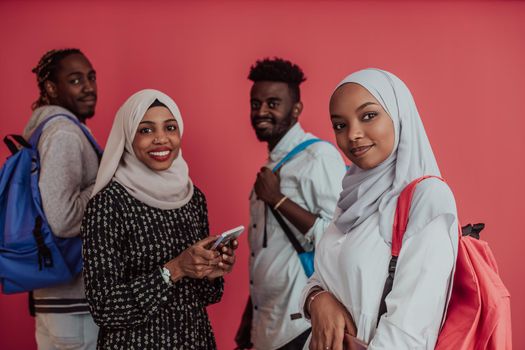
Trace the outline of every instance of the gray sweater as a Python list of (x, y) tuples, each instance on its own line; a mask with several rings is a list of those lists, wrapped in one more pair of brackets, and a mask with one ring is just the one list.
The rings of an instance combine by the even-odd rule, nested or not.
[[(95, 150), (80, 128), (66, 118), (58, 117), (48, 123), (44, 128), (38, 144), (41, 166), (39, 182), (39, 187), (44, 211), (49, 224), (54, 234), (60, 237), (74, 237), (80, 235), (80, 227), (85, 208), (90, 197), (95, 181), (98, 169), (98, 160)], [(71, 282), (64, 284), (34, 291), (36, 312), (79, 313), (88, 312), (84, 291), (84, 283), (81, 274)], [(24, 136), (27, 140), (36, 127), (50, 116), (60, 113), (66, 114), (76, 118), (70, 111), (58, 106), (44, 106), (35, 110), (24, 130)], [(44, 299), (68, 299), (68, 302), (62, 302), (46, 303)]]

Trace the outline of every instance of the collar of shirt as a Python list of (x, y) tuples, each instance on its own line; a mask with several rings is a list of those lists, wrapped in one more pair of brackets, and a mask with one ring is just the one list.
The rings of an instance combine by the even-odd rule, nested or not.
[(292, 126), (289, 130), (282, 138), (271, 152), (269, 156), (269, 163), (277, 162), (284, 157), (288, 153), (305, 138), (306, 134), (298, 121), (296, 124)]

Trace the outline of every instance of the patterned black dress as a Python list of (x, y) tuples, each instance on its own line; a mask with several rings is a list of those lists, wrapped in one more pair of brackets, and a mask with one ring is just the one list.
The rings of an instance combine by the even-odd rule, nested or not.
[(118, 182), (112, 182), (90, 201), (86, 210), (81, 230), (83, 240), (84, 270), (87, 297), (94, 320), (100, 327), (97, 349), (215, 349), (216, 345), (205, 307), (220, 300), (223, 290), (223, 279), (219, 278), (213, 281), (184, 278), (170, 287), (162, 278), (158, 268), (199, 240), (209, 236), (206, 201), (202, 192), (196, 187), (191, 201), (180, 209), (164, 210), (151, 207), (135, 199)]

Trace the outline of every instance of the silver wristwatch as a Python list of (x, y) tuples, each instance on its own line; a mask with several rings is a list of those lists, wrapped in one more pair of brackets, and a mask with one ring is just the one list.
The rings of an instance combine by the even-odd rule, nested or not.
[(173, 283), (171, 279), (171, 274), (168, 268), (164, 267), (161, 267), (160, 270), (161, 275), (165, 282), (169, 285), (173, 285)]

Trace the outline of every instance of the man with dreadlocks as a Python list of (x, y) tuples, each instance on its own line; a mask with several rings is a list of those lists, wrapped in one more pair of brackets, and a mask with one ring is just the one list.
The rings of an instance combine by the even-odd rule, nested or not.
[[(259, 141), (267, 143), (269, 154), (268, 163), (258, 172), (250, 201), (250, 219), (249, 242), (251, 254), (250, 261), (250, 299), (244, 313), (236, 339), (238, 349), (251, 348), (269, 350), (278, 349), (293, 350), (302, 348), (310, 332), (310, 325), (301, 315), (299, 304), (302, 290), (308, 279), (302, 266), (296, 250), (285, 233), (286, 226), (305, 251), (311, 251), (331, 221), (341, 189), (341, 182), (345, 172), (345, 165), (338, 151), (328, 142), (315, 142), (288, 161), (276, 172), (271, 171), (295, 147), (307, 140), (316, 139), (314, 135), (305, 132), (298, 121), (303, 108), (299, 86), (305, 79), (303, 72), (298, 66), (286, 60), (277, 58), (259, 60), (251, 69), (248, 77), (253, 83), (250, 94), (251, 122)], [(283, 223), (278, 221), (277, 216), (282, 218)]]
[[(90, 142), (79, 127), (65, 117), (56, 117), (45, 125), (38, 144), (41, 165), (39, 181), (39, 187), (44, 211), (48, 222), (54, 234), (59, 237), (67, 238), (79, 235), (82, 217), (93, 188), (98, 168), (98, 156)], [(84, 123), (94, 115), (97, 98), (96, 74), (91, 64), (83, 53), (78, 49), (50, 50), (41, 59), (33, 71), (36, 75), (40, 96), (32, 107), (33, 113), (24, 131), (24, 136), (27, 140), (39, 124), (51, 116), (58, 114), (65, 114)], [(56, 349), (95, 349), (98, 330), (91, 317), (85, 297), (83, 279), (81, 275), (66, 284), (33, 291), (33, 303), (36, 319), (36, 340), (39, 350)]]

